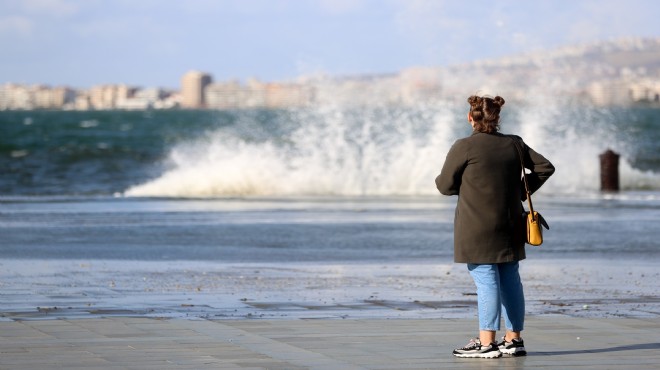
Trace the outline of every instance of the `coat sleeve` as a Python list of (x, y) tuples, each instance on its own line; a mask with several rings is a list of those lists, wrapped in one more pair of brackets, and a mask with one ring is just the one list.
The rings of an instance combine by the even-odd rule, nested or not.
[[(555, 172), (555, 168), (550, 161), (543, 156), (524, 144), (525, 154), (525, 160), (524, 158), (525, 168), (526, 168), (532, 171), (527, 176), (528, 183), (532, 194), (539, 189), (548, 178)], [(522, 200), (526, 200), (526, 195), (522, 194)]]
[(447, 155), (440, 174), (436, 177), (435, 181), (437, 189), (444, 195), (459, 195), (459, 191), (461, 186), (463, 172), (467, 164), (467, 152), (464, 146), (464, 142), (459, 140), (452, 145)]

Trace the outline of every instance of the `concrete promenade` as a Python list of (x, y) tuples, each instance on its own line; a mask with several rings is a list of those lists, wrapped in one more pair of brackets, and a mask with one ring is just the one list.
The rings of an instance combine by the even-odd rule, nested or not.
[(660, 318), (577, 318), (558, 315), (529, 316), (524, 337), (529, 353), (527, 357), (491, 359), (457, 359), (450, 353), (454, 347), (465, 344), (470, 334), (475, 333), (476, 319), (368, 319), (226, 320), (221, 321), (122, 317), (46, 320), (0, 321), (0, 369), (38, 370), (43, 369), (334, 369), (660, 369)]

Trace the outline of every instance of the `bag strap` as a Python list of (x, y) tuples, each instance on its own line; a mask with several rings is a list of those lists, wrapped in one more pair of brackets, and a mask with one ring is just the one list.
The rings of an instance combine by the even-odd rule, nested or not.
[(529, 187), (525, 170), (523, 153), (519, 142), (515, 138), (511, 137), (512, 141), (513, 141), (517, 151), (520, 162), (525, 188), (527, 198), (530, 211), (530, 214), (534, 215), (534, 212)]

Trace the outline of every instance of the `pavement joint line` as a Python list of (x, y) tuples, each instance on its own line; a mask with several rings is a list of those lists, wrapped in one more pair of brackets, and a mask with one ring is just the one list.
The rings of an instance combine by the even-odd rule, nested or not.
[[(208, 321), (186, 321), (185, 326), (209, 337), (234, 344), (277, 360), (287, 362), (293, 365), (309, 368), (322, 369), (364, 370), (365, 368), (329, 357), (316, 352), (310, 351), (242, 330), (222, 323), (218, 321), (206, 320)], [(185, 323), (178, 320), (172, 320), (173, 324), (180, 325)], [(321, 368), (318, 364), (324, 364)]]
[[(211, 320), (110, 318), (92, 321), (77, 318), (59, 321), (60, 330), (70, 326), (87, 327), (91, 334), (115, 332), (107, 329), (123, 325), (134, 329), (141, 325), (150, 326), (143, 337), (134, 337), (131, 330), (125, 330), (126, 337), (55, 338), (51, 336), (32, 337), (30, 330), (24, 331), (24, 337), (13, 331), (16, 327), (51, 328), (55, 325), (42, 321), (27, 321), (16, 324), (0, 322), (0, 369), (34, 369), (47, 367), (101, 369), (226, 369), (249, 368), (336, 370), (341, 369), (397, 369), (459, 368), (464, 369), (505, 368), (584, 370), (589, 369), (610, 370), (626, 368), (656, 370), (660, 359), (660, 341), (656, 335), (660, 325), (660, 318), (577, 318), (542, 316), (530, 316), (525, 337), (530, 353), (526, 358), (503, 358), (497, 361), (457, 359), (450, 355), (458, 337), (462, 337), (477, 326), (474, 319), (452, 320), (385, 320), (381, 319), (357, 320)], [(3, 337), (5, 325), (11, 335)]]

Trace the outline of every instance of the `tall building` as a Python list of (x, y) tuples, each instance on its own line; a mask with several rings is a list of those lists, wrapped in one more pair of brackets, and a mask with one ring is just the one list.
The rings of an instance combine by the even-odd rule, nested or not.
[(211, 84), (212, 80), (211, 75), (198, 71), (190, 71), (183, 75), (181, 82), (181, 89), (182, 101), (181, 103), (183, 108), (206, 108), (205, 89), (207, 85)]
[(62, 109), (67, 104), (72, 102), (75, 97), (75, 92), (71, 89), (67, 87), (53, 87), (42, 85), (37, 85), (32, 87), (34, 109)]
[(0, 109), (17, 110), (27, 110), (34, 109), (34, 101), (33, 94), (29, 86), (10, 83), (0, 87)]
[(314, 90), (311, 86), (295, 83), (266, 83), (250, 78), (244, 86), (237, 81), (209, 84), (205, 90), (206, 98), (206, 107), (213, 109), (252, 108), (291, 108), (308, 106), (313, 103), (314, 95)]

